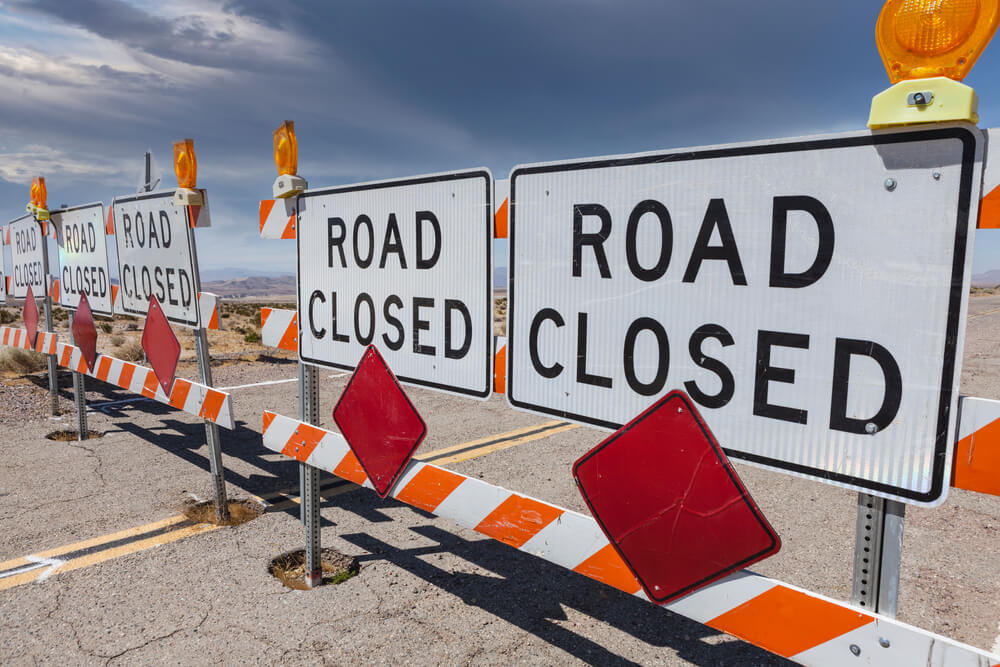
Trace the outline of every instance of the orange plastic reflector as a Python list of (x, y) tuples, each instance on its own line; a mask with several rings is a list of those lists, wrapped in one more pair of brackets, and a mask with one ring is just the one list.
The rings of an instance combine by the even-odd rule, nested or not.
[(297, 142), (294, 130), (294, 122), (286, 119), (273, 133), (273, 148), (275, 163), (279, 175), (295, 175), (297, 171)]
[(958, 80), (963, 79), (991, 39), (1000, 21), (1000, 0), (887, 0), (879, 16), (876, 29), (876, 42), (890, 79), (894, 83), (904, 80), (943, 76)]
[(35, 203), (40, 209), (47, 209), (47, 191), (45, 183), (45, 179), (42, 175), (37, 178), (37, 189)]
[(178, 187), (192, 189), (196, 187), (197, 169), (197, 161), (193, 146), (193, 139), (188, 138), (173, 143), (173, 161), (174, 169), (177, 179)]

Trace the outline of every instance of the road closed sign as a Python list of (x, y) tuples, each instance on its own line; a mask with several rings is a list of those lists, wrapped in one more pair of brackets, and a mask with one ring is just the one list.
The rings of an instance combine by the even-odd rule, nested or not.
[(492, 178), (488, 171), (476, 170), (310, 191), (298, 197), (298, 309), (300, 358), (305, 362), (353, 370), (368, 345), (374, 343), (399, 381), (483, 399), (491, 394), (492, 366)]
[(198, 300), (199, 277), (189, 234), (188, 207), (173, 205), (173, 190), (133, 195), (115, 198), (112, 205), (118, 260), (122, 308), (126, 313), (142, 316), (147, 315), (151, 296), (156, 296), (164, 314), (170, 322), (194, 328), (200, 327)]
[(36, 221), (32, 215), (25, 215), (9, 223), (9, 246), (11, 257), (11, 296), (19, 299), (25, 297), (29, 286), (36, 298), (46, 293), (46, 281), (43, 258), (46, 246), (40, 223)]
[(77, 309), (81, 295), (86, 293), (91, 312), (112, 316), (113, 301), (105, 229), (104, 206), (100, 202), (52, 212), (51, 219), (56, 227), (59, 261), (59, 303), (63, 308)]
[(982, 135), (971, 125), (955, 125), (930, 129), (848, 134), (516, 167), (511, 178), (507, 399), (515, 407), (612, 429), (630, 421), (671, 389), (683, 389), (691, 396), (727, 452), (735, 458), (895, 499), (930, 504), (942, 501), (947, 490), (971, 260), (971, 236), (976, 218), (982, 172)]

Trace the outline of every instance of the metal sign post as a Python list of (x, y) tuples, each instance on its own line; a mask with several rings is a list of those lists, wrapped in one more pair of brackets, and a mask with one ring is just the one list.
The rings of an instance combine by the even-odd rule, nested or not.
[(858, 497), (858, 509), (852, 594), (851, 603), (895, 619), (897, 608), (905, 505), (899, 502), (862, 493)]
[[(320, 470), (305, 463), (300, 463), (300, 480), (301, 518), (306, 530), (306, 557), (305, 582), (310, 589), (322, 584), (320, 517), (320, 498), (319, 494)], [(299, 362), (299, 404), (301, 420), (306, 423), (318, 426), (320, 422), (319, 417), (319, 373), (316, 367)]]
[[(89, 435), (86, 412), (85, 391), (85, 378), (84, 374), (74, 370), (72, 371), (73, 385), (74, 401), (77, 414), (78, 441), (83, 441), (88, 439)], [(72, 326), (69, 326), (69, 333), (70, 343), (75, 346), (76, 343)]]
[[(221, 449), (221, 443), (218, 425), (206, 419), (205, 426), (216, 507), (216, 517), (221, 522), (226, 522), (230, 518)], [(202, 383), (207, 386), (213, 386), (205, 322), (193, 330), (200, 377)], [(189, 224), (187, 230), (191, 254), (193, 279), (195, 287), (195, 294), (200, 294), (201, 290), (199, 268), (194, 231)]]
[[(42, 270), (45, 284), (43, 306), (46, 330), (50, 332), (54, 331), (51, 294), (48, 288), (49, 264), (47, 237), (40, 221), (38, 225), (41, 230)], [(51, 417), (59, 416), (58, 395), (57, 362), (56, 355), (49, 354), (47, 359), (49, 382), (49, 389), (51, 404)]]

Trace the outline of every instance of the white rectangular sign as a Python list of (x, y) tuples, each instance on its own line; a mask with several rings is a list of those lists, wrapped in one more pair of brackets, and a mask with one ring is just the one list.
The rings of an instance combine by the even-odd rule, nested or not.
[(343, 369), (355, 368), (367, 344), (375, 344), (396, 376), (404, 382), (482, 398), (490, 396), (492, 377), (492, 261), (492, 176), (484, 169), (309, 191), (299, 197), (297, 229), (298, 273), (299, 350), (302, 361)]
[(200, 326), (198, 302), (199, 280), (197, 267), (189, 233), (189, 207), (173, 205), (174, 191), (161, 191), (114, 198), (112, 208), (118, 259), (122, 309), (127, 313), (143, 316), (147, 314), (151, 295), (155, 295), (168, 319), (173, 323), (195, 328)]
[(12, 296), (18, 299), (25, 298), (29, 285), (35, 298), (45, 297), (46, 289), (46, 281), (44, 270), (43, 254), (46, 248), (45, 238), (43, 237), (40, 223), (31, 215), (26, 215), (9, 223), (9, 231), (11, 258), (11, 274)]
[(107, 249), (104, 210), (103, 204), (99, 202), (52, 212), (51, 219), (56, 226), (59, 260), (59, 303), (62, 307), (73, 309), (78, 307), (81, 293), (86, 293), (92, 312), (112, 316), (113, 303), (111, 279)]
[(937, 504), (947, 492), (971, 262), (971, 243), (982, 178), (982, 135), (974, 126), (963, 124), (929, 129), (857, 133), (517, 167), (511, 177), (508, 374), (508, 397), (512, 406), (607, 428), (626, 424), (672, 388), (689, 392), (722, 446), (734, 457), (906, 502)]

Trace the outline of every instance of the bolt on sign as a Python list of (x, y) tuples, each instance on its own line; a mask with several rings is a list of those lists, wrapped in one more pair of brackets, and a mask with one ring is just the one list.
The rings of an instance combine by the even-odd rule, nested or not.
[(198, 301), (199, 281), (195, 257), (190, 241), (189, 228), (190, 207), (174, 205), (174, 190), (117, 197), (113, 200), (112, 211), (118, 257), (122, 309), (127, 313), (142, 316), (147, 314), (151, 296), (156, 296), (163, 313), (170, 322), (194, 328), (200, 328)]
[(104, 206), (99, 202), (52, 212), (51, 219), (56, 227), (59, 261), (59, 272), (60, 290), (59, 303), (63, 308), (77, 309), (82, 294), (86, 294), (91, 312), (111, 316), (113, 307), (113, 301), (104, 220)]
[(36, 295), (45, 295), (47, 287), (42, 254), (46, 251), (46, 245), (39, 223), (30, 215), (25, 215), (10, 222), (8, 227), (10, 243), (11, 261), (12, 296), (19, 299), (25, 297), (29, 286)]
[(491, 285), (492, 201), (492, 176), (484, 169), (308, 191), (299, 197), (297, 222), (299, 354), (302, 361), (342, 369), (354, 369), (369, 344), (374, 344), (400, 381), (483, 399), (491, 394), (492, 362), (492, 289)]
[(956, 124), (929, 129), (854, 133), (516, 167), (511, 176), (508, 373), (507, 394), (512, 406), (614, 430), (632, 419), (672, 388), (683, 388), (692, 398), (730, 457), (906, 502), (939, 504), (947, 492), (971, 260), (971, 231), (975, 223), (982, 176), (982, 133), (972, 125)]

